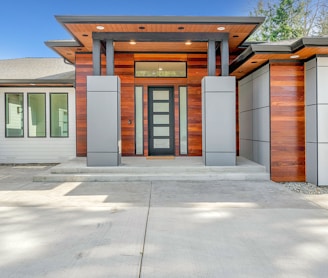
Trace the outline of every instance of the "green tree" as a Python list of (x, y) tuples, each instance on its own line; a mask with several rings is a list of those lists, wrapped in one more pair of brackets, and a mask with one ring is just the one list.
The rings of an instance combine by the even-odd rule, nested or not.
[(316, 32), (315, 30), (315, 34), (322, 36), (328, 36), (328, 4), (327, 4), (323, 6), (322, 7), (320, 10), (317, 22), (315, 26)]
[(294, 39), (306, 36), (315, 35), (327, 35), (328, 23), (328, 10), (326, 0), (258, 0), (256, 6), (250, 15), (255, 16), (263, 16), (266, 18), (263, 24), (251, 38), (251, 40), (260, 41), (276, 41)]

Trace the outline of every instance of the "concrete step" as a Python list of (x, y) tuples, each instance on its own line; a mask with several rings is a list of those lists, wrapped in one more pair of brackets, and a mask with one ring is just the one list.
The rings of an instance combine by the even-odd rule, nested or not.
[(104, 182), (117, 181), (121, 182), (134, 181), (150, 181), (163, 180), (190, 181), (194, 180), (198, 181), (205, 180), (270, 180), (270, 176), (266, 171), (265, 167), (241, 157), (238, 157), (236, 166), (204, 166), (199, 158), (177, 158), (173, 161), (148, 161), (144, 159), (134, 158), (124, 158), (124, 163), (118, 167), (87, 167), (85, 159), (81, 158), (74, 159), (51, 168), (47, 174), (41, 174), (34, 177), (34, 181), (41, 182)]
[(197, 173), (201, 174), (224, 173), (238, 173), (242, 172), (253, 173), (266, 172), (265, 167), (260, 165), (251, 167), (245, 166), (226, 166), (214, 167), (210, 166), (192, 167), (129, 167), (77, 167), (54, 167), (50, 169), (51, 174), (139, 174), (150, 173), (173, 174), (182, 174)]
[(264, 172), (244, 172), (206, 173), (184, 173), (180, 174), (164, 173), (148, 172), (150, 173), (141, 173), (137, 174), (133, 173), (106, 173), (72, 174), (57, 174), (39, 175), (35, 176), (33, 180), (37, 182), (118, 182), (141, 181), (168, 181), (172, 180), (177, 181), (183, 181), (224, 180), (234, 180), (238, 181), (247, 180), (270, 180), (269, 174)]

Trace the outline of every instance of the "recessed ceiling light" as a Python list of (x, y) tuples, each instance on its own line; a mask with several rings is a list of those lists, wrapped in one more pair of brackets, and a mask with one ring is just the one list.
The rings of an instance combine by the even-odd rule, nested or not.
[(186, 40), (185, 45), (192, 45), (192, 42), (191, 41), (187, 41)]
[(217, 30), (221, 31), (225, 30), (225, 27), (221, 26), (216, 28), (218, 29)]
[(37, 84), (33, 83), (30, 83), (31, 86), (35, 86)]
[(87, 37), (88, 37), (88, 34), (82, 34), (82, 36)]
[(178, 30), (184, 30), (186, 28), (182, 26), (180, 26), (179, 25)]
[(158, 70), (161, 71), (164, 69), (160, 67), (159, 66)]
[(136, 42), (132, 40), (128, 43), (131, 45), (136, 45)]
[(96, 29), (100, 30), (104, 30), (106, 28), (103, 26), (99, 25), (95, 27), (97, 28)]
[(296, 59), (300, 57), (299, 55), (291, 55), (290, 58), (292, 59)]

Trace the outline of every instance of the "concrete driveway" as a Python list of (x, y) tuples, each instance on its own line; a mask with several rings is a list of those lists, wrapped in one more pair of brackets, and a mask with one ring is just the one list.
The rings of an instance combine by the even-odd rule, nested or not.
[(100, 182), (50, 183), (32, 182), (33, 175), (47, 170), (47, 167), (22, 167), (0, 166), (0, 277), (81, 277), (140, 277), (144, 278), (171, 277), (181, 278), (188, 277), (230, 277), (234, 278), (245, 277), (328, 277), (328, 216), (327, 205), (328, 195), (320, 195), (318, 199), (292, 192), (281, 185), (271, 182), (206, 181), (200, 182), (168, 182), (116, 183)]

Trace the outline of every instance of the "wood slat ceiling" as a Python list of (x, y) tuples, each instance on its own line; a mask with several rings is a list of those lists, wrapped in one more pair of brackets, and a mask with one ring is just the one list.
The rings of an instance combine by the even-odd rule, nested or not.
[[(242, 79), (244, 77), (269, 61), (276, 60), (280, 60), (298, 61), (300, 60), (305, 61), (316, 55), (328, 55), (328, 45), (325, 47), (321, 47), (307, 46), (299, 50), (292, 53), (272, 53), (268, 52), (268, 53), (255, 52), (249, 59), (245, 61), (230, 74), (230, 75), (234, 76), (238, 79)], [(298, 54), (299, 57), (295, 58), (290, 57)]]
[[(63, 26), (73, 35), (75, 39), (81, 43), (81, 47), (66, 47), (62, 46), (52, 47), (55, 51), (68, 60), (74, 63), (75, 59), (75, 52), (92, 52), (92, 32), (132, 32), (136, 33), (145, 32), (175, 32), (179, 33), (188, 32), (203, 33), (201, 32), (224, 33), (229, 33), (229, 49), (230, 53), (237, 53), (242, 51), (238, 48), (257, 27), (257, 24), (189, 24), (184, 23), (178, 24), (158, 24), (154, 23), (150, 24), (106, 24), (84, 23), (67, 23)], [(138, 42), (134, 45), (131, 45), (127, 42), (115, 42), (115, 51), (122, 52), (189, 52), (207, 52), (207, 43), (201, 42), (194, 42), (190, 45), (178, 42), (174, 43), (164, 42)], [(98, 25), (104, 26), (104, 30), (97, 30)], [(221, 31), (217, 29), (219, 27), (224, 27), (225, 29)]]

